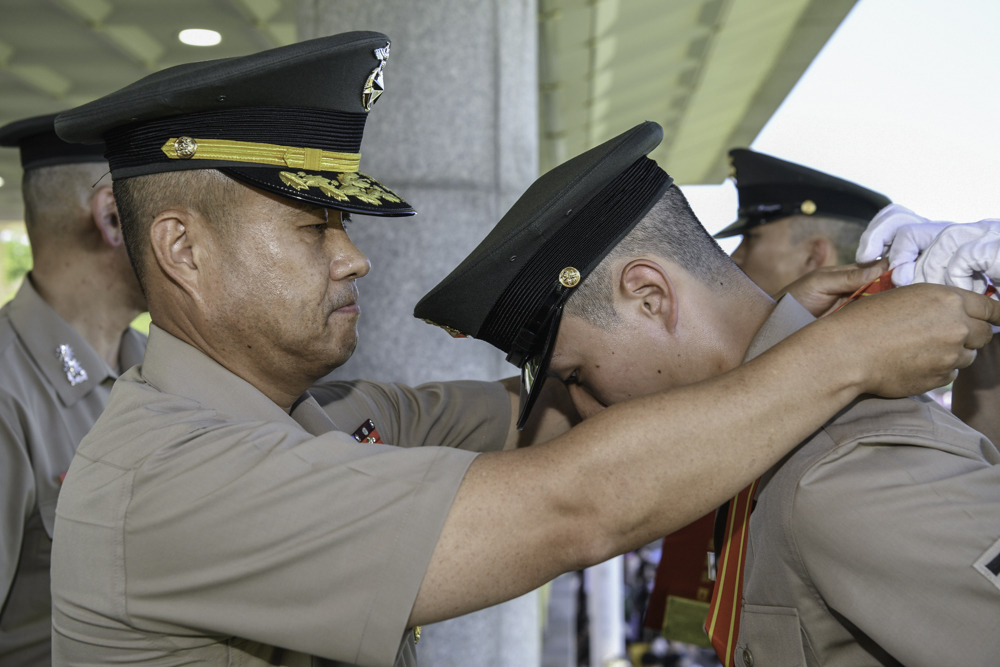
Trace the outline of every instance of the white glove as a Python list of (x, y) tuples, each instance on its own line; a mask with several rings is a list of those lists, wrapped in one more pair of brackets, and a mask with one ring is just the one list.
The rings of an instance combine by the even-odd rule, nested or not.
[(870, 262), (887, 255), (892, 272), (892, 282), (897, 286), (907, 285), (913, 282), (915, 268), (914, 264), (918, 257), (950, 223), (944, 222), (933, 222), (898, 204), (890, 204), (878, 212), (861, 236), (856, 256), (857, 262)]
[(914, 280), (918, 282), (930, 282), (957, 286), (980, 293), (984, 293), (988, 284), (1000, 282), (1000, 219), (987, 219), (974, 223), (948, 225), (927, 248), (916, 262)]

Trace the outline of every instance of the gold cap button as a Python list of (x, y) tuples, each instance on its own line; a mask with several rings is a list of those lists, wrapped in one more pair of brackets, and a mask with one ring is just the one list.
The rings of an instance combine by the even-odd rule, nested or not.
[(185, 136), (175, 138), (174, 145), (174, 149), (178, 157), (184, 159), (189, 159), (193, 157), (197, 150), (197, 143), (195, 139)]
[(806, 200), (801, 203), (800, 209), (803, 214), (810, 215), (814, 214), (817, 209), (816, 203), (811, 200)]
[(559, 283), (566, 287), (574, 287), (580, 282), (581, 276), (580, 272), (575, 267), (567, 267), (562, 269), (559, 275)]

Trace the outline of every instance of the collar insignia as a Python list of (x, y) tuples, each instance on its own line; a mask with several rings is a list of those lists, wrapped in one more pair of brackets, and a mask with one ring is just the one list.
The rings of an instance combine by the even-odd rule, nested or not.
[(374, 50), (374, 54), (379, 61), (379, 64), (370, 74), (364, 85), (362, 95), (362, 102), (365, 110), (369, 111), (384, 91), (384, 84), (383, 73), (389, 55), (390, 45), (388, 41), (386, 45), (387, 46)]
[(355, 440), (360, 443), (373, 444), (384, 444), (378, 432), (372, 419), (366, 419), (352, 435)]
[(63, 370), (70, 385), (75, 386), (87, 380), (88, 376), (86, 371), (75, 358), (72, 348), (69, 345), (63, 344), (56, 347), (56, 356), (62, 362)]

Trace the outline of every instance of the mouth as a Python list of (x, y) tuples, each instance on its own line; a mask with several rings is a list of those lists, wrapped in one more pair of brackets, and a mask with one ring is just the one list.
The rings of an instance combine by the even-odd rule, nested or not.
[(349, 303), (351, 304), (346, 304), (334, 310), (334, 314), (360, 314), (361, 310), (359, 305), (356, 303)]
[(331, 311), (331, 315), (337, 314), (346, 315), (359, 315), (361, 311), (358, 301), (358, 294), (356, 286), (352, 286), (353, 288), (349, 294), (344, 295), (343, 301), (334, 304), (334, 307)]

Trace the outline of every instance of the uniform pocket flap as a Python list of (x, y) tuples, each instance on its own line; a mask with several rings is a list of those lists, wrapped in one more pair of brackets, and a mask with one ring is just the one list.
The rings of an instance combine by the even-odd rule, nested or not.
[(741, 616), (739, 638), (735, 652), (735, 664), (739, 667), (762, 667), (770, 665), (780, 665), (784, 667), (797, 667), (806, 665), (798, 614), (795, 608), (755, 605), (744, 605)]

